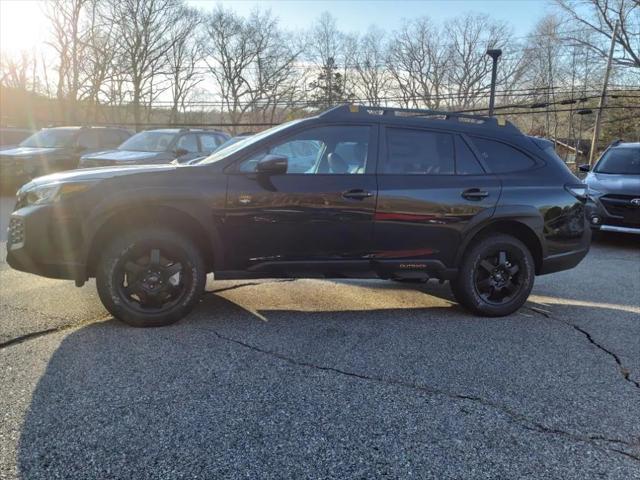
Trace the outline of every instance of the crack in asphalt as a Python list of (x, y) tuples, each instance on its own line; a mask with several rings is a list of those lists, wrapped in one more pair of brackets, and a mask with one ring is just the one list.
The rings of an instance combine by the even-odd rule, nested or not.
[(221, 340), (233, 343), (253, 351), (273, 357), (296, 366), (334, 373), (366, 381), (379, 383), (387, 385), (406, 388), (430, 395), (441, 395), (456, 400), (465, 400), (475, 402), (502, 412), (514, 422), (531, 431), (547, 434), (559, 435), (575, 441), (586, 442), (603, 451), (614, 451), (622, 454), (640, 463), (640, 456), (617, 449), (604, 447), (596, 442), (603, 442), (626, 446), (633, 449), (640, 447), (640, 443), (636, 443), (621, 439), (606, 437), (602, 435), (586, 435), (578, 434), (556, 428), (550, 428), (513, 410), (508, 407), (479, 396), (463, 394), (425, 385), (420, 385), (396, 379), (391, 379), (349, 371), (334, 367), (319, 365), (310, 362), (298, 360), (283, 354), (273, 351), (264, 349), (246, 342), (221, 334), (216, 329), (200, 328), (202, 330), (211, 332)]
[(593, 345), (613, 358), (618, 366), (618, 369), (622, 377), (637, 388), (640, 389), (640, 382), (637, 381), (630, 377), (630, 370), (626, 367), (625, 367), (620, 358), (616, 353), (610, 350), (596, 341), (590, 333), (584, 329), (566, 320), (559, 318), (553, 316), (550, 311), (545, 310), (541, 308), (528, 306), (527, 308), (547, 318), (561, 322), (579, 332)]
[(60, 331), (62, 329), (59, 327), (56, 327), (34, 332), (33, 332), (9, 339), (9, 340), (0, 343), (0, 350), (13, 345), (17, 344), (52, 333)]
[[(42, 330), (27, 333), (10, 339), (0, 343), (0, 350), (21, 343), (57, 332), (61, 332), (66, 330), (113, 318), (109, 315), (106, 316), (86, 321), (82, 321), (82, 320)], [(14, 310), (15, 310), (42, 315), (51, 319), (66, 320), (66, 318), (54, 315), (50, 315), (23, 307), (10, 305), (4, 305)]]
[(204, 294), (214, 294), (223, 292), (242, 288), (252, 286), (257, 286), (266, 284), (277, 283), (283, 283), (296, 281), (298, 279), (293, 278), (289, 279), (284, 279), (272, 281), (262, 282), (249, 282), (213, 290), (205, 291)]
[[(104, 317), (87, 321), (73, 322), (75, 323), (60, 325), (60, 326), (32, 332), (16, 337), (10, 339), (0, 343), (0, 350), (13, 345), (54, 333), (96, 322), (113, 317), (109, 315)], [(256, 282), (246, 283), (204, 292), (206, 294), (223, 292), (249, 286), (261, 285), (267, 283), (280, 283), (294, 281), (297, 279), (284, 279), (270, 282)], [(67, 319), (60, 316), (45, 314), (45, 313), (23, 307), (10, 305), (5, 306), (15, 310), (42, 315), (52, 319), (63, 320)]]

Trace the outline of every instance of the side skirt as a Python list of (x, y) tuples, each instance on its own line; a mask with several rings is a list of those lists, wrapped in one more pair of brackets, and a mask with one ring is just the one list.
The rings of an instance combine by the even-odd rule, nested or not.
[(348, 278), (360, 279), (366, 278), (427, 280), (431, 278), (446, 280), (454, 279), (457, 274), (457, 269), (447, 268), (442, 262), (435, 260), (384, 260), (322, 261), (305, 261), (265, 262), (254, 266), (247, 270), (231, 270), (214, 272), (215, 278), (221, 280), (271, 278), (329, 278), (333, 279)]

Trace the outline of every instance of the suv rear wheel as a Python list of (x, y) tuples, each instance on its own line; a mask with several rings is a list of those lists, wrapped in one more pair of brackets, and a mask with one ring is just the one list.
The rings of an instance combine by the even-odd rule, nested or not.
[(456, 299), (464, 306), (479, 315), (495, 317), (508, 315), (520, 308), (528, 298), (534, 283), (535, 269), (533, 258), (528, 248), (518, 239), (508, 235), (494, 234), (483, 238), (465, 253), (457, 278), (451, 282), (451, 288)]
[(198, 302), (204, 289), (206, 278), (206, 273), (203, 258), (197, 247), (188, 239), (170, 230), (151, 228), (129, 232), (113, 240), (106, 247), (100, 259), (96, 274), (97, 290), (102, 303), (113, 316), (134, 327), (148, 327), (168, 325), (177, 321), (187, 314)]

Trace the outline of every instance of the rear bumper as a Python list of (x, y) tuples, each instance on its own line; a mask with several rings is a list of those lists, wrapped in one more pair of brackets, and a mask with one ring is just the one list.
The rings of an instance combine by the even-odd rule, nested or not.
[(538, 274), (542, 275), (570, 269), (575, 267), (582, 261), (589, 251), (589, 247), (574, 251), (553, 255), (545, 258), (543, 261)]

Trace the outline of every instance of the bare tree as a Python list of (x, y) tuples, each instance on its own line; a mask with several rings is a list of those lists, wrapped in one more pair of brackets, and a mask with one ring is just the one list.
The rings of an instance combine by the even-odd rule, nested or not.
[[(605, 59), (608, 53), (607, 49), (612, 37), (615, 23), (619, 22), (619, 30), (615, 40), (622, 54), (614, 56), (614, 62), (620, 65), (640, 68), (640, 2), (636, 0), (554, 0), (560, 9), (568, 16), (569, 21), (567, 26), (570, 33), (564, 35), (565, 38), (584, 45)], [(575, 25), (592, 32), (596, 34), (585, 40), (581, 29), (575, 29)]]
[(180, 107), (184, 110), (186, 99), (191, 91), (203, 80), (199, 69), (202, 58), (202, 43), (198, 37), (199, 30), (202, 20), (198, 11), (190, 8), (183, 8), (169, 30), (170, 46), (167, 52), (167, 59), (172, 102), (170, 117), (170, 123), (176, 123), (178, 119), (178, 111)]
[(35, 76), (32, 75), (32, 67), (34, 59), (27, 50), (23, 50), (16, 56), (9, 55), (9, 52), (3, 51), (0, 56), (0, 84), (4, 87), (22, 90), (26, 91), (33, 88), (35, 81)]
[(274, 121), (278, 107), (292, 106), (296, 96), (300, 91), (301, 80), (297, 74), (297, 62), (303, 50), (301, 46), (297, 44), (293, 35), (282, 32), (279, 27), (276, 19), (268, 12), (262, 12), (256, 9), (251, 15), (248, 21), (248, 28), (252, 33), (251, 41), (256, 55), (252, 71), (255, 84), (255, 100), (262, 115), (262, 120)]
[(87, 15), (87, 26), (81, 39), (84, 54), (81, 63), (81, 71), (84, 79), (80, 94), (80, 98), (89, 102), (93, 107), (87, 111), (87, 118), (97, 120), (102, 97), (108, 97), (109, 84), (114, 78), (119, 67), (119, 57), (120, 51), (116, 26), (106, 19), (102, 9), (103, 3), (93, 0)]
[(449, 65), (447, 73), (448, 85), (453, 94), (451, 102), (452, 106), (467, 108), (476, 106), (480, 100), (485, 99), (489, 90), (492, 61), (486, 54), (487, 48), (503, 48), (508, 42), (510, 34), (509, 28), (504, 23), (491, 21), (487, 15), (479, 14), (467, 14), (447, 22), (445, 29), (447, 33)]
[(81, 58), (83, 54), (83, 47), (81, 38), (83, 34), (83, 16), (90, 0), (53, 0), (47, 3), (46, 15), (50, 22), (53, 30), (53, 37), (48, 43), (55, 51), (58, 57), (58, 71), (57, 96), (59, 100), (65, 99), (70, 108), (69, 115), (74, 120), (78, 111), (76, 104), (81, 86)]
[(239, 123), (245, 113), (255, 105), (257, 88), (249, 82), (250, 71), (256, 59), (257, 54), (251, 40), (253, 31), (246, 21), (234, 13), (219, 6), (213, 12), (206, 21), (205, 28), (206, 34), (204, 40), (205, 60), (214, 79), (217, 92), (221, 100), (222, 111), (228, 114), (233, 125)]
[(163, 73), (166, 65), (166, 55), (172, 45), (172, 40), (168, 33), (171, 26), (177, 19), (182, 6), (181, 0), (110, 0), (108, 12), (109, 17), (117, 27), (120, 46), (122, 50), (121, 59), (122, 65), (132, 89), (131, 100), (135, 125), (139, 128), (142, 114), (141, 107), (144, 96), (150, 96), (153, 100), (154, 77)]
[(392, 35), (386, 63), (388, 71), (394, 80), (394, 88), (397, 92), (402, 106), (417, 108), (425, 107), (430, 108), (439, 108), (441, 101), (441, 93), (445, 87), (446, 76), (449, 66), (448, 56), (442, 38), (442, 31), (435, 26), (426, 16), (409, 22), (405, 22), (400, 29)]
[(353, 49), (354, 53), (354, 64), (355, 76), (354, 89), (358, 97), (362, 98), (367, 104), (379, 106), (387, 103), (386, 95), (388, 95), (391, 78), (385, 67), (386, 52), (387, 46), (385, 40), (385, 32), (376, 27), (371, 27), (366, 34), (357, 41)]
[(316, 22), (312, 26), (307, 39), (307, 59), (313, 65), (308, 74), (313, 79), (309, 86), (311, 90), (313, 104), (325, 108), (341, 102), (352, 95), (347, 90), (349, 82), (348, 74), (347, 55), (345, 45), (348, 40), (344, 33), (338, 29), (336, 19), (328, 12), (323, 12)]

